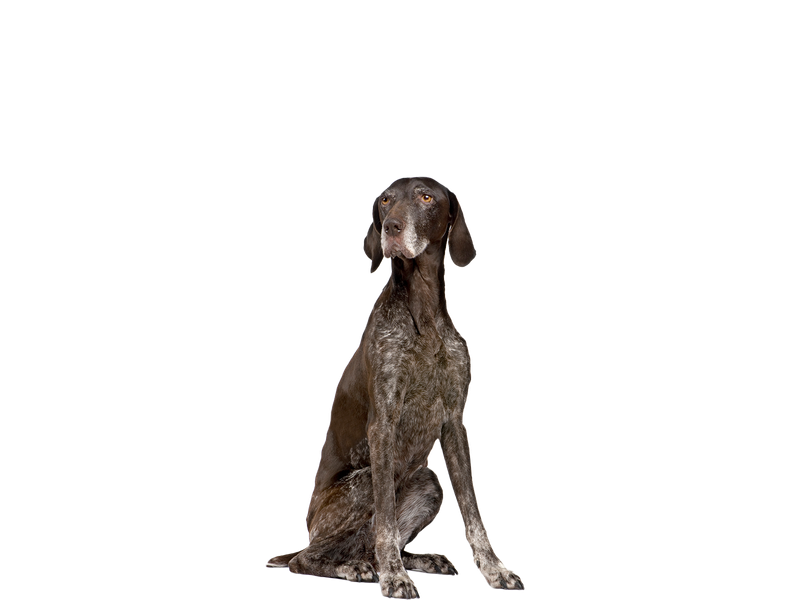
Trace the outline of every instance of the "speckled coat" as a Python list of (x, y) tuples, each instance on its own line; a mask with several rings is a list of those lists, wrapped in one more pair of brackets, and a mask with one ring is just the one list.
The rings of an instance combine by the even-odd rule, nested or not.
[(454, 194), (428, 177), (396, 180), (373, 204), (373, 221), (363, 245), (375, 271), (384, 257), (392, 259), (392, 276), (375, 304), (359, 347), (345, 370), (337, 389), (308, 514), (309, 546), (303, 551), (273, 558), (268, 566), (288, 566), (293, 572), (363, 581), (379, 581), (384, 596), (411, 598), (419, 596), (407, 569), (455, 575), (456, 569), (444, 556), (433, 554), (418, 555), (405, 552), (404, 546), (435, 518), (443, 499), (438, 477), (427, 467), (427, 458), (436, 440), (440, 441), (450, 477), (461, 511), (476, 564), (493, 588), (522, 589), (521, 579), (503, 566), (492, 549), (481, 520), (472, 483), (468, 443), (462, 417), (470, 380), (470, 359), (465, 341), (457, 332), (447, 312), (444, 291), (444, 256), (448, 242), (453, 263), (463, 267), (475, 257), (475, 250), (459, 202)]

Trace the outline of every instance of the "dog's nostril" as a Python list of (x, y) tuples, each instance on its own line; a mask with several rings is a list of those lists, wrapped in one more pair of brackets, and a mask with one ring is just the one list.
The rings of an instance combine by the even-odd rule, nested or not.
[(384, 228), (386, 233), (390, 235), (395, 235), (403, 231), (403, 224), (399, 220), (393, 219), (387, 219), (384, 223)]

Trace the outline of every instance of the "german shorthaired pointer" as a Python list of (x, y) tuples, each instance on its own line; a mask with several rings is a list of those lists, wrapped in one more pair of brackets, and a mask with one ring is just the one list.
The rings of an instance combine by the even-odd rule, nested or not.
[(478, 510), (472, 479), (467, 435), (462, 419), (470, 378), (470, 361), (466, 343), (456, 330), (447, 312), (444, 291), (444, 261), (447, 239), (454, 264), (465, 267), (476, 255), (457, 196), (431, 178), (399, 179), (374, 201), (373, 219), (363, 245), (375, 272), (384, 257), (392, 259), (392, 275), (373, 309), (360, 344), (339, 382), (307, 518), (310, 542), (304, 550), (270, 559), (268, 567), (288, 567), (292, 572), (357, 581), (379, 581), (383, 596), (405, 598), (420, 597), (406, 570), (456, 575), (456, 568), (441, 554), (410, 554), (403, 549), (438, 513), (443, 495), (437, 476), (427, 466), (427, 458), (435, 442), (439, 438), (476, 564), (492, 588), (524, 589), (519, 577), (504, 567), (491, 547)]

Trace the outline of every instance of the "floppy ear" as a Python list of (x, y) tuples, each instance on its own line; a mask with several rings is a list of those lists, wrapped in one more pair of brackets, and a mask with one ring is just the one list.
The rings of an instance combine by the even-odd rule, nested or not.
[(455, 194), (448, 190), (448, 194), (450, 199), (451, 226), (449, 238), (449, 249), (452, 260), (458, 266), (464, 267), (473, 260), (476, 254), (470, 233), (467, 227), (462, 210)]
[(372, 261), (371, 272), (373, 272), (378, 268), (383, 258), (383, 252), (381, 246), (381, 237), (380, 230), (381, 226), (378, 205), (378, 200), (376, 200), (373, 207), (373, 222), (370, 227), (364, 241), (364, 250), (366, 254)]

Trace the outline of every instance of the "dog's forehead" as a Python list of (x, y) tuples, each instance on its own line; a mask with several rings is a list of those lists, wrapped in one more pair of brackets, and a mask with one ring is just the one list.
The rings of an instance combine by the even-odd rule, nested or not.
[(394, 182), (385, 190), (384, 195), (391, 195), (413, 193), (423, 191), (439, 191), (446, 194), (446, 188), (433, 179), (426, 177), (416, 177), (414, 178), (405, 178), (399, 179)]

